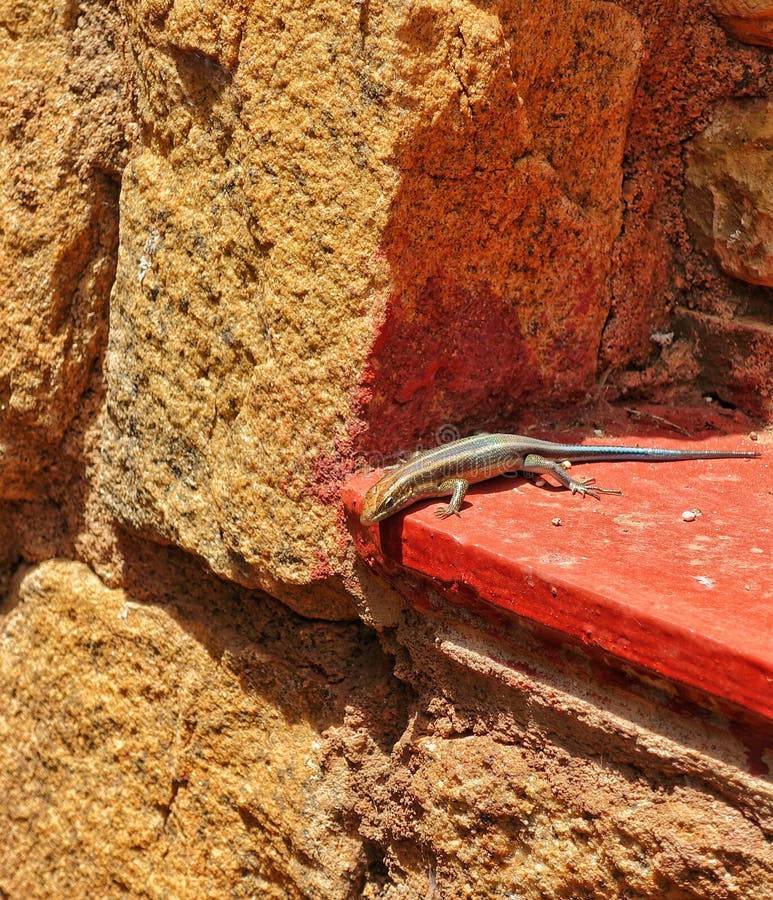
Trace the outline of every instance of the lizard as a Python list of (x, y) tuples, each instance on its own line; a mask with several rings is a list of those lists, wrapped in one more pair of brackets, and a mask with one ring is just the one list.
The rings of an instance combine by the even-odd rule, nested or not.
[(458, 515), (469, 485), (513, 471), (529, 474), (550, 474), (573, 493), (598, 497), (602, 494), (619, 494), (623, 492), (597, 487), (593, 478), (575, 480), (567, 472), (565, 462), (628, 461), (664, 462), (696, 459), (753, 458), (762, 456), (759, 452), (720, 450), (714, 451), (684, 450), (626, 446), (569, 444), (557, 443), (514, 434), (491, 434), (485, 433), (459, 439), (417, 454), (388, 472), (365, 493), (361, 518), (362, 524), (369, 525), (380, 522), (420, 500), (450, 495), (450, 501), (434, 511), (441, 518)]

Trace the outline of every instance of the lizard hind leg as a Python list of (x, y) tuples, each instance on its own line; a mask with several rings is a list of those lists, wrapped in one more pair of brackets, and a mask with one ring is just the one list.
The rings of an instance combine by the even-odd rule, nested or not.
[(562, 464), (556, 461), (547, 459), (537, 454), (528, 454), (519, 468), (525, 473), (542, 474), (548, 474), (554, 477), (564, 486), (570, 489), (572, 493), (577, 493), (583, 496), (589, 495), (598, 499), (600, 494), (622, 494), (621, 490), (605, 489), (595, 486), (595, 479), (591, 477), (586, 479), (578, 480), (571, 478)]

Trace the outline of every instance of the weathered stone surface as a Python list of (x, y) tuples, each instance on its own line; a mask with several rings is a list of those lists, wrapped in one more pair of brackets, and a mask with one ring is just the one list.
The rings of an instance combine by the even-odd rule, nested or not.
[[(541, 647), (516, 660), (502, 684), (462, 646), (456, 657), (424, 615), (411, 618), (396, 596), (353, 561), (336, 505), (341, 477), (364, 455), (408, 449), (441, 426), (515, 425), (525, 406), (580, 397), (594, 377), (601, 342), (610, 368), (650, 359), (653, 329), (668, 330), (671, 303), (702, 291), (723, 303), (727, 280), (692, 253), (681, 214), (682, 151), (720, 97), (766, 94), (770, 57), (728, 40), (704, 7), (686, 0), (500, 2), (445, 0), (225, 4), (154, 0), (49, 8), (1, 0), (0, 290), (6, 341), (0, 343), (0, 651), (0, 895), (11, 900), (63, 896), (383, 898), (505, 896), (517, 888), (525, 898), (602, 896), (746, 898), (771, 886), (769, 784), (746, 770), (771, 761), (705, 712), (685, 717), (656, 698), (594, 683), (595, 664), (575, 657), (561, 680)], [(763, 310), (734, 327), (702, 310), (686, 316), (710, 342), (703, 361), (730, 373), (741, 404), (771, 385)], [(232, 581), (265, 586), (311, 617), (352, 616), (347, 590), (359, 590), (362, 614), (396, 656), (400, 676), (365, 626), (303, 620), (276, 602), (204, 575), (193, 553)], [(684, 340), (660, 360), (659, 383), (690, 379), (697, 363)], [(119, 230), (120, 244), (110, 312), (109, 389), (103, 429), (100, 367)], [(115, 590), (72, 561), (18, 568), (57, 553), (88, 559)], [(111, 514), (141, 534), (135, 539), (113, 530)], [(125, 165), (125, 130), (136, 143)], [(653, 367), (634, 376), (651, 387)], [(140, 127), (128, 125), (128, 96)], [(488, 665), (501, 647), (477, 654)]]
[[(731, 309), (746, 314), (747, 295), (738, 296), (737, 288), (694, 245), (687, 230), (683, 210), (685, 146), (708, 125), (718, 104), (728, 97), (760, 97), (771, 92), (770, 54), (760, 48), (729, 40), (705, 5), (683, 0), (665, 4), (641, 0), (625, 4), (638, 15), (647, 50), (634, 98), (626, 145), (623, 193), (625, 206), (623, 226), (616, 240), (610, 282), (611, 306), (602, 344), (601, 367), (610, 374), (605, 395), (613, 399), (619, 371), (627, 382), (641, 372), (648, 387), (642, 396), (653, 399), (652, 385), (668, 374), (674, 386), (683, 382), (683, 367), (670, 368), (669, 360), (658, 354), (651, 338), (653, 333), (674, 331), (673, 310), (685, 305), (726, 316)], [(746, 411), (760, 409), (755, 393), (761, 386), (750, 379), (737, 400)], [(704, 390), (718, 391), (709, 371)]]
[(415, 695), (393, 677), (391, 660), (364, 626), (304, 621), (269, 599), (209, 578), (179, 552), (138, 545), (127, 554), (126, 591), (108, 590), (85, 566), (59, 560), (18, 571), (0, 609), (0, 856), (0, 893), (11, 900), (72, 896), (221, 897), (334, 898), (502, 897), (516, 885), (524, 900), (567, 897), (699, 897), (710, 900), (764, 896), (773, 888), (773, 856), (767, 836), (773, 826), (773, 795), (768, 781), (747, 774), (743, 735), (733, 736), (707, 713), (697, 717), (670, 709), (651, 685), (633, 695), (625, 684), (595, 680), (594, 666), (577, 679), (577, 657), (563, 663), (525, 633), (494, 662), (487, 642), (457, 633), (445, 623), (403, 613), (398, 638), (401, 677), (416, 687)]
[[(133, 45), (146, 89), (140, 96), (140, 110), (150, 135), (149, 144), (128, 169), (123, 182), (121, 248), (111, 321), (105, 489), (110, 506), (122, 520), (199, 553), (218, 571), (247, 584), (262, 583), (274, 589), (330, 574), (325, 561), (337, 557), (336, 512), (313, 495), (314, 468), (323, 449), (343, 439), (357, 367), (369, 339), (367, 299), (385, 280), (384, 266), (373, 259), (372, 234), (385, 211), (392, 171), (378, 160), (381, 150), (365, 142), (364, 134), (375, 129), (380, 109), (361, 82), (359, 12), (330, 3), (317, 5), (310, 21), (307, 9), (255, 5), (242, 33), (223, 32), (216, 41), (232, 41), (214, 58), (208, 17), (189, 21), (184, 50), (173, 44), (175, 33), (146, 32), (143, 8), (130, 8)], [(303, 606), (311, 614), (341, 613), (341, 603), (331, 600), (328, 608)], [(238, 48), (241, 61), (236, 79), (228, 71)]]
[(712, 255), (727, 274), (754, 284), (773, 286), (773, 100), (727, 101), (717, 109), (713, 122), (691, 145), (688, 155), (685, 212), (697, 244)]
[(403, 695), (375, 641), (361, 626), (303, 622), (264, 596), (238, 595), (201, 577), (193, 584), (194, 569), (183, 563), (176, 577), (174, 553), (163, 568), (136, 571), (140, 596), (108, 590), (83, 565), (51, 561), (24, 572), (0, 610), (0, 824), (0, 895), (11, 898), (148, 896), (177, 897), (349, 898), (366, 877), (368, 861), (357, 831), (348, 758), (355, 759), (359, 776), (377, 781), (402, 722)]
[(244, 584), (263, 586), (314, 615), (347, 613), (332, 595), (310, 608), (293, 588), (312, 582), (339, 583), (343, 547), (337, 532), (337, 481), (354, 453), (401, 447), (430, 423), (509, 410), (536, 388), (544, 396), (574, 394), (592, 380), (605, 314), (603, 297), (612, 241), (620, 226), (621, 155), (641, 50), (637, 21), (614, 5), (584, 2), (483, 10), (474, 2), (422, 3), (254, 5), (244, 19), (214, 9), (195, 18), (174, 6), (166, 17), (139, 5), (127, 7), (145, 141), (123, 178), (119, 262), (111, 312), (103, 492), (112, 511), (131, 527), (199, 554), (218, 572)]
[[(691, 265), (676, 197), (682, 146), (717, 95), (765, 92), (762, 51), (728, 44), (711, 17), (684, 0), (652, 13), (652, 4), (548, 3), (392, 3), (290, 5), (204, 6), (171, 2), (109, 6), (86, 4), (52, 17), (18, 3), (3, 7), (1, 272), (7, 342), (0, 344), (0, 498), (37, 498), (42, 506), (14, 508), (15, 521), (31, 517), (17, 543), (25, 559), (43, 559), (52, 548), (101, 543), (100, 571), (121, 569), (109, 541), (88, 531), (109, 514), (150, 536), (186, 547), (231, 579), (268, 588), (312, 615), (352, 615), (340, 591), (351, 574), (336, 504), (339, 479), (363, 456), (412, 449), (447, 423), (461, 430), (514, 424), (527, 403), (545, 404), (580, 396), (593, 379), (603, 327), (603, 365), (618, 369), (650, 359), (653, 330), (668, 330), (670, 304), (697, 285), (715, 299), (725, 288)], [(104, 440), (105, 477), (95, 486), (91, 453), (100, 408), (101, 360), (117, 230), (116, 187), (124, 164), (126, 131), (138, 138), (136, 161), (125, 171), (121, 255), (112, 311), (111, 391)], [(760, 384), (749, 378), (736, 401), (757, 412)], [(63, 438), (68, 465), (88, 486), (67, 483), (60, 470)], [(135, 95), (140, 130), (130, 126), (126, 99)]]
[(724, 28), (734, 37), (740, 41), (769, 47), (773, 47), (773, 2), (769, 0), (711, 0), (710, 6)]
[(395, 869), (407, 871), (408, 895), (463, 898), (502, 897), (517, 884), (517, 896), (530, 900), (571, 897), (701, 898), (769, 896), (773, 886), (773, 860), (761, 831), (736, 811), (716, 803), (687, 785), (659, 791), (628, 767), (605, 763), (603, 759), (580, 760), (554, 746), (546, 746), (543, 761), (537, 761), (533, 746), (520, 747), (490, 736), (452, 733), (446, 736), (422, 735), (403, 748), (404, 773), (393, 785), (399, 807), (415, 810), (410, 820), (397, 820), (390, 859)]
[(700, 366), (698, 374), (703, 384), (711, 384), (723, 401), (734, 404), (749, 403), (749, 384), (756, 386), (753, 395), (758, 405), (754, 410), (763, 420), (773, 412), (773, 328), (768, 311), (763, 309), (757, 315), (738, 317), (731, 320), (699, 311), (680, 310), (677, 319), (680, 329), (697, 349)]
[(124, 161), (125, 81), (117, 13), (114, 7), (89, 2), (45, 12), (34, 5), (9, 2), (0, 3), (0, 237), (0, 313), (3, 338), (0, 342), (0, 499), (30, 498), (45, 491), (46, 470), (55, 462), (56, 449), (76, 414), (106, 340), (108, 295), (113, 281), (117, 243), (118, 177)]
[[(654, 689), (651, 693), (609, 678), (604, 666), (591, 665), (578, 677), (578, 657), (518, 629), (506, 648), (488, 643), (459, 624), (452, 611), (437, 607), (438, 613), (407, 616), (399, 635), (410, 654), (411, 670), (404, 672), (417, 691), (416, 714), (394, 752), (388, 800), (378, 802), (379, 817), (365, 816), (362, 830), (374, 825), (378, 843), (386, 846), (389, 872), (401, 879), (385, 897), (504, 897), (517, 886), (518, 896), (530, 900), (549, 898), (737, 898), (773, 895), (773, 789), (769, 777), (755, 778), (746, 772), (751, 755), (742, 742), (759, 749), (762, 730), (731, 728), (710, 713), (700, 714)], [(770, 750), (762, 758), (770, 765)]]

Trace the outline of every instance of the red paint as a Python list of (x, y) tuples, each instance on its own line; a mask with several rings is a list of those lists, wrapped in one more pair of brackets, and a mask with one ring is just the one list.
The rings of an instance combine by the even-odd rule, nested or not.
[(440, 368), (441, 364), (440, 360), (434, 360), (424, 367), (418, 377), (404, 382), (398, 391), (395, 397), (397, 403), (403, 404), (409, 402), (415, 393), (419, 390), (430, 386), (434, 380), (435, 376)]
[(310, 574), (311, 581), (322, 581), (332, 577), (337, 574), (331, 565), (328, 557), (323, 553), (321, 549), (316, 549), (314, 556), (316, 563), (312, 568)]
[[(469, 607), (482, 604), (522, 616), (635, 665), (773, 719), (773, 527), (770, 520), (771, 453), (761, 459), (698, 461), (662, 464), (642, 463), (599, 463), (575, 467), (575, 473), (594, 475), (601, 486), (623, 489), (623, 497), (608, 495), (598, 502), (504, 477), (472, 488), (460, 516), (441, 521), (432, 514), (437, 502), (424, 502), (372, 529), (359, 525), (357, 515), (364, 493), (376, 475), (354, 475), (344, 487), (343, 498), (350, 515), (359, 552), (366, 559), (421, 574), (452, 602)], [(750, 448), (750, 444), (733, 435), (689, 443), (699, 449)], [(700, 508), (703, 515), (691, 524), (681, 521), (682, 510)], [(685, 441), (661, 440), (636, 442), (667, 446), (684, 446)], [(560, 528), (550, 523), (555, 516), (563, 520)]]
[(432, 275), (420, 286), (411, 285), (416, 296), (409, 300), (407, 289), (396, 289), (388, 302), (388, 310), (382, 329), (374, 339), (367, 371), (379, 388), (359, 395), (356, 413), (369, 427), (359, 449), (368, 454), (378, 449), (405, 451), (420, 436), (426, 436), (426, 423), (460, 425), (444, 410), (462, 410), (461, 420), (469, 421), (472, 409), (478, 421), (500, 417), (520, 399), (540, 394), (539, 366), (522, 333), (517, 309), (511, 301), (494, 295), (486, 283), (478, 284), (474, 293), (464, 289), (446, 276)]

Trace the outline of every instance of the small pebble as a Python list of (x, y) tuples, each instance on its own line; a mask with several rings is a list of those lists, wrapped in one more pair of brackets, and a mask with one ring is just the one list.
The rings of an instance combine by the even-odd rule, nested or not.
[(551, 524), (558, 527), (562, 525), (562, 521), (559, 517), (555, 517), (551, 519)]
[(683, 521), (687, 522), (691, 522), (701, 515), (701, 511), (698, 509), (694, 509), (690, 510), (686, 510), (683, 512), (681, 517)]
[(664, 347), (670, 346), (673, 342), (674, 336), (674, 332), (655, 332), (650, 335), (650, 340)]

